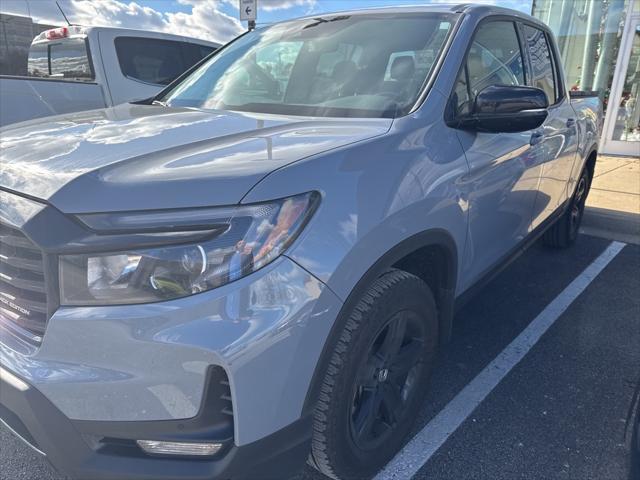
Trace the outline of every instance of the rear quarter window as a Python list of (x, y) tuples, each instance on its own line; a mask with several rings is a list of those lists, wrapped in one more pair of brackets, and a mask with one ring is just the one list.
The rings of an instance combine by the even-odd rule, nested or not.
[(543, 90), (546, 94), (550, 105), (554, 104), (558, 99), (556, 80), (550, 48), (546, 35), (542, 30), (527, 25), (523, 25), (532, 65), (532, 85)]

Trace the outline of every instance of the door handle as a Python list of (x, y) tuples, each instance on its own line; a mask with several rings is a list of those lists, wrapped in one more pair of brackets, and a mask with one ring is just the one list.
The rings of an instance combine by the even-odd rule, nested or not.
[(544, 136), (544, 132), (540, 130), (536, 130), (538, 131), (535, 131), (531, 134), (530, 143), (531, 146), (535, 145), (539, 143), (543, 140)]
[(576, 125), (576, 121), (575, 118), (568, 118), (566, 122), (566, 126), (569, 128), (573, 127)]

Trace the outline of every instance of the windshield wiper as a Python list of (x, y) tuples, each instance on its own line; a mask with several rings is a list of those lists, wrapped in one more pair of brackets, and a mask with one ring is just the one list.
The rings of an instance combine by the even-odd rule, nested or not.
[(320, 17), (311, 19), (317, 23), (312, 23), (307, 25), (303, 27), (303, 30), (309, 28), (315, 27), (324, 23), (335, 22), (335, 21), (346, 20), (350, 18), (350, 16), (346, 15), (341, 15), (343, 16), (338, 16), (334, 17), (329, 20)]
[(165, 102), (160, 100), (153, 100), (151, 103), (151, 105), (156, 105), (169, 108), (168, 107), (170, 106)]

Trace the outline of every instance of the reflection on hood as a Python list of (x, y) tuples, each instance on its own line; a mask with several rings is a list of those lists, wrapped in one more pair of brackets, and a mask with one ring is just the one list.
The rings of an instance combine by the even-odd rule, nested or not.
[(384, 119), (327, 119), (243, 114), (228, 112), (126, 104), (114, 108), (39, 119), (12, 125), (2, 130), (0, 137), (0, 186), (51, 202), (62, 210), (75, 213), (97, 211), (206, 206), (237, 203), (250, 188), (272, 171), (297, 160), (386, 132), (392, 121)]

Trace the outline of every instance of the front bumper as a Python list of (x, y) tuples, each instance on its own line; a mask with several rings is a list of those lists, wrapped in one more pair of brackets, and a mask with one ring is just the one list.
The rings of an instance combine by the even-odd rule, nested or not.
[[(264, 475), (268, 466), (255, 467), (287, 451), (308, 452), (309, 420), (302, 420), (304, 403), (318, 359), (341, 305), (337, 297), (313, 276), (284, 256), (260, 271), (218, 289), (185, 298), (156, 304), (103, 307), (60, 308), (50, 319), (40, 348), (22, 344), (0, 327), (0, 366), (29, 386), (24, 392), (4, 382), (0, 390), (0, 415), (17, 432), (45, 454), (55, 467), (76, 478), (130, 478), (232, 478), (242, 468), (242, 477), (247, 477), (246, 466)], [(210, 460), (181, 460), (150, 457), (124, 448), (135, 439), (164, 440), (192, 434), (200, 438), (225, 441), (225, 449)], [(207, 400), (208, 382), (213, 368), (226, 373), (232, 406), (233, 423), (231, 439), (221, 426), (196, 423), (212, 402)], [(106, 440), (125, 441), (120, 446)], [(274, 462), (282, 468), (283, 459)]]
[[(70, 421), (38, 390), (0, 367), (0, 420), (20, 438), (39, 454), (45, 456), (61, 472), (74, 478), (102, 480), (152, 480), (179, 479), (192, 480), (222, 478), (227, 479), (254, 478), (258, 479), (281, 478), (284, 471), (296, 471), (302, 467), (310, 448), (311, 423), (309, 417), (302, 418), (285, 428), (259, 441), (240, 447), (231, 445), (211, 460), (195, 459), (175, 459), (150, 457), (123, 445), (111, 445), (97, 440), (104, 432), (114, 428), (113, 424), (97, 422), (83, 423)], [(176, 427), (169, 422), (130, 422), (129, 428), (132, 433), (136, 431), (171, 431)]]

